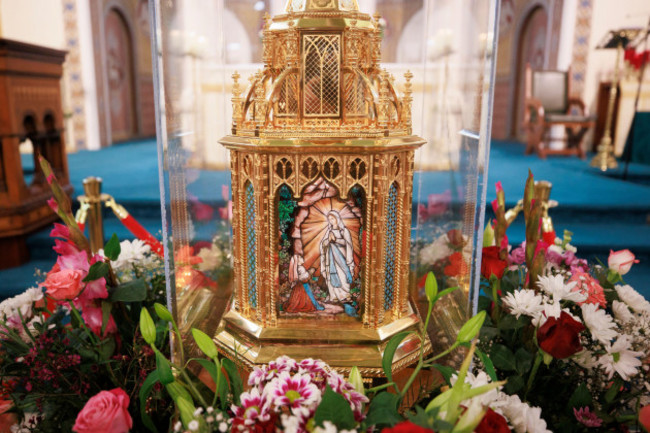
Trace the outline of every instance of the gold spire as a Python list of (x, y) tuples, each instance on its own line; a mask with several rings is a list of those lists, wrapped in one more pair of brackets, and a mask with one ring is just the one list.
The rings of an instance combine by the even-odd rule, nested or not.
[(329, 11), (336, 10), (341, 11), (358, 12), (358, 7), (357, 0), (288, 0), (285, 9), (287, 13), (305, 12), (324, 11)]

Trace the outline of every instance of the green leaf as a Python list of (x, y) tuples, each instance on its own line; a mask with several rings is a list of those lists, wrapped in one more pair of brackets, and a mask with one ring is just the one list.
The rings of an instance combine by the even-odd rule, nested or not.
[(160, 351), (156, 350), (155, 352), (156, 362), (157, 371), (159, 372), (159, 380), (163, 385), (167, 385), (175, 381), (175, 379), (173, 374), (168, 360)]
[(442, 375), (446, 383), (449, 385), (451, 384), (451, 379), (453, 375), (457, 373), (456, 369), (449, 366), (445, 366), (440, 364), (433, 364), (433, 367), (437, 369)]
[(425, 293), (429, 302), (433, 303), (438, 293), (438, 284), (435, 276), (433, 272), (428, 272), (425, 283)]
[(173, 318), (171, 313), (167, 308), (167, 307), (159, 303), (154, 303), (154, 309), (159, 318), (165, 321), (169, 322), (173, 322)]
[(140, 330), (143, 337), (146, 342), (151, 345), (155, 345), (156, 335), (156, 329), (153, 321), (147, 309), (142, 307), (140, 317)]
[(102, 320), (101, 335), (103, 336), (105, 333), (108, 323), (109, 323), (110, 315), (112, 308), (113, 303), (105, 301), (102, 301), (101, 304), (102, 316)]
[(121, 252), (121, 248), (119, 239), (114, 232), (109, 241), (105, 244), (104, 249), (104, 256), (108, 258), (109, 260), (114, 261), (118, 258)]
[(524, 375), (528, 373), (532, 367), (534, 356), (524, 348), (519, 348), (515, 353), (515, 360), (516, 370), (520, 375)]
[(213, 359), (218, 357), (218, 353), (217, 348), (215, 344), (211, 338), (206, 334), (198, 329), (192, 328), (191, 332), (195, 341), (200, 350), (208, 357)]
[(105, 361), (109, 360), (114, 353), (116, 346), (116, 342), (114, 338), (106, 338), (98, 342), (97, 349), (100, 356), (100, 360)]
[(356, 427), (356, 422), (350, 405), (346, 399), (342, 395), (335, 392), (328, 385), (323, 395), (321, 402), (317, 408), (314, 417), (315, 426), (323, 426), (324, 421), (331, 421), (339, 430), (348, 429), (352, 429)]
[(403, 331), (395, 335), (391, 338), (387, 344), (383, 354), (382, 361), (382, 366), (386, 377), (388, 382), (392, 382), (392, 368), (393, 358), (396, 351), (402, 340), (408, 336), (411, 332), (407, 331)]
[(508, 330), (519, 329), (525, 326), (530, 322), (530, 318), (525, 316), (521, 316), (517, 319), (514, 315), (505, 315), (499, 323), (498, 327), (502, 330)]
[(228, 389), (228, 385), (224, 379), (223, 375), (220, 370), (217, 366), (214, 361), (210, 361), (206, 359), (193, 358), (193, 360), (202, 366), (210, 375), (216, 387), (218, 383), (218, 388), (215, 392), (219, 397), (222, 407), (225, 407), (227, 400)]
[(233, 396), (233, 401), (238, 403), (240, 396), (243, 391), (243, 387), (240, 375), (238, 370), (235, 364), (229, 359), (223, 357), (222, 362), (222, 366), (225, 370), (228, 376), (228, 380), (230, 385), (231, 392)]
[(456, 287), (451, 287), (443, 290), (438, 293), (435, 297), (434, 299), (434, 303), (436, 302), (443, 297), (449, 294), (458, 289), (459, 289), (459, 286), (454, 286)]
[(157, 429), (153, 423), (151, 417), (147, 414), (146, 409), (146, 402), (156, 383), (159, 382), (159, 374), (157, 370), (153, 370), (147, 377), (140, 388), (139, 395), (140, 416), (143, 423), (148, 429), (154, 433), (157, 433)]
[(569, 400), (568, 407), (571, 408), (578, 408), (587, 407), (591, 406), (593, 398), (584, 382), (581, 382), (576, 388), (571, 396)]
[(619, 377), (615, 377), (614, 381), (610, 387), (607, 391), (605, 395), (605, 400), (607, 403), (611, 403), (616, 397), (623, 383), (623, 380)]
[(108, 275), (109, 269), (108, 264), (102, 261), (99, 261), (90, 266), (87, 276), (83, 280), (83, 282), (89, 282), (97, 280)]
[(402, 418), (399, 414), (397, 409), (399, 401), (399, 395), (386, 392), (381, 392), (372, 399), (370, 403), (365, 423), (367, 427), (374, 426), (380, 427), (387, 426), (391, 427), (402, 420)]
[(501, 344), (494, 344), (490, 351), (490, 358), (492, 361), (494, 366), (499, 369), (505, 371), (514, 371), (516, 368), (515, 359), (514, 355), (510, 349), (505, 346)]
[(409, 412), (405, 413), (408, 420), (417, 425), (424, 428), (431, 429), (430, 421), (429, 417), (427, 413), (423, 408), (419, 406), (415, 406), (415, 413)]
[(486, 372), (489, 376), (493, 382), (499, 381), (493, 364), (491, 360), (486, 353), (480, 350), (476, 349), (475, 353), (479, 358), (483, 364)]
[(114, 302), (140, 302), (145, 300), (147, 295), (147, 288), (143, 279), (136, 279), (118, 286), (112, 291), (109, 299)]
[(520, 376), (515, 375), (508, 377), (506, 385), (504, 387), (505, 392), (511, 395), (517, 392), (523, 388), (525, 384), (524, 379)]
[(480, 333), (480, 337), (481, 341), (485, 341), (492, 340), (499, 336), (500, 335), (500, 331), (497, 327), (484, 326), (483, 328), (482, 326)]
[(478, 334), (485, 320), (486, 315), (486, 311), (481, 311), (467, 321), (461, 328), (458, 334), (457, 339), (458, 343), (465, 343), (470, 341), (475, 338)]

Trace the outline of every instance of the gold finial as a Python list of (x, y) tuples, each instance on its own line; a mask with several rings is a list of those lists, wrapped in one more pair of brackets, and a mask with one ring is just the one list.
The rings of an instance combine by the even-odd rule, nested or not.
[(270, 15), (269, 15), (267, 11), (264, 15), (263, 20), (264, 18), (264, 30), (269, 30), (272, 22), (272, 19)]
[(236, 70), (232, 75), (233, 83), (233, 87), (232, 91), (233, 95), (234, 98), (238, 98), (241, 94), (241, 87), (239, 81), (240, 77), (242, 76)]

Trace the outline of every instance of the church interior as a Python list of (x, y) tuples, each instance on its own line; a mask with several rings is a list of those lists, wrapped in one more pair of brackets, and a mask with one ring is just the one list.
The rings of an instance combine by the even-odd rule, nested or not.
[[(463, 164), (464, 141), (458, 131), (488, 115), (491, 121), (489, 159), (480, 182), (488, 186), (485, 222), (494, 217), (490, 204), (495, 198), (494, 182), (501, 181), (506, 192), (506, 207), (513, 208), (522, 196), (524, 179), (530, 169), (538, 179), (552, 183), (551, 198), (559, 204), (550, 211), (557, 234), (570, 229), (576, 246), (584, 257), (606, 260), (609, 250), (631, 249), (640, 262), (625, 278), (650, 299), (650, 98), (649, 43), (650, 3), (646, 0), (499, 0), (497, 30), (493, 33), (480, 19), (490, 16), (487, 0), (357, 0), (361, 11), (380, 14), (383, 32), (381, 63), (396, 76), (412, 71), (413, 129), (430, 143), (416, 153), (415, 172), (421, 201), (451, 193), (456, 181), (448, 175)], [(178, 128), (192, 133), (177, 137), (187, 154), (184, 162), (192, 208), (212, 216), (230, 199), (221, 186), (230, 184), (227, 151), (216, 142), (230, 131), (232, 76), (236, 71), (244, 84), (253, 78), (263, 58), (264, 15), (282, 13), (285, 0), (191, 0), (155, 2), (174, 13), (152, 15), (148, 0), (0, 0), (0, 84), (2, 141), (0, 145), (0, 298), (12, 297), (34, 284), (40, 270), (47, 270), (55, 257), (49, 232), (54, 218), (46, 204), (45, 178), (36, 154), (46, 155), (73, 198), (73, 208), (80, 208), (75, 198), (87, 191), (84, 181), (90, 176), (101, 177), (103, 192), (109, 194), (156, 237), (162, 234), (159, 138), (164, 127), (156, 122), (156, 100), (161, 111), (172, 98), (175, 106), (173, 121)], [(178, 60), (164, 72), (174, 78), (168, 94), (155, 96), (156, 49), (152, 47), (152, 19), (163, 20), (165, 49)], [(476, 93), (477, 68), (467, 73), (467, 65), (486, 55), (494, 56), (494, 69), (480, 70), (480, 83), (493, 89), (488, 99), (470, 104), (492, 107), (477, 114), (464, 108)], [(105, 211), (103, 232), (127, 239), (134, 237), (111, 212)], [(513, 222), (509, 241), (518, 245), (526, 238), (522, 221)], [(622, 29), (634, 30), (624, 37), (625, 47), (612, 43), (612, 34)], [(198, 221), (194, 228), (197, 239), (211, 236), (211, 229)], [(610, 141), (605, 155), (599, 147), (605, 138)], [(475, 9), (476, 17), (463, 12)]]

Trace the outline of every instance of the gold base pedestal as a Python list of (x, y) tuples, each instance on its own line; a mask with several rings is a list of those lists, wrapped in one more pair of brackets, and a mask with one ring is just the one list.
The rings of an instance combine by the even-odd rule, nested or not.
[(611, 146), (611, 138), (605, 137), (601, 142), (598, 147), (598, 152), (592, 159), (590, 163), (592, 167), (598, 168), (602, 171), (606, 171), (609, 169), (615, 169), (619, 166), (613, 154)]
[[(393, 335), (403, 331), (415, 331), (401, 342), (394, 356), (392, 369), (394, 373), (414, 363), (419, 356), (421, 343), (420, 332), (422, 324), (413, 308), (409, 304), (409, 313), (385, 326), (375, 329), (364, 329), (352, 325), (348, 328), (340, 327), (336, 329), (315, 326), (313, 322), (305, 323), (304, 327), (293, 321), (284, 324), (280, 322), (275, 328), (262, 328), (233, 310), (229, 311), (223, 318), (214, 340), (222, 353), (244, 368), (251, 370), (255, 366), (262, 366), (283, 355), (299, 360), (310, 357), (320, 359), (325, 362), (333, 369), (347, 376), (351, 368), (356, 366), (364, 378), (384, 377), (382, 366), (382, 359), (387, 343)], [(431, 353), (431, 343), (427, 336), (424, 345), (425, 354)]]

